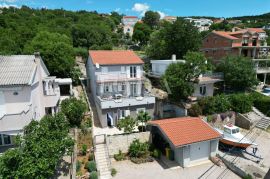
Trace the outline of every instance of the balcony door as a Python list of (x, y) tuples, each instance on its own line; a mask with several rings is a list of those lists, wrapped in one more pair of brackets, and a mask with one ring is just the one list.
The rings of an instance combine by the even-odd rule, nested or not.
[(130, 66), (130, 78), (136, 78), (137, 76), (137, 70), (136, 66)]
[(134, 97), (137, 96), (137, 84), (135, 83), (131, 83), (130, 86), (130, 96)]

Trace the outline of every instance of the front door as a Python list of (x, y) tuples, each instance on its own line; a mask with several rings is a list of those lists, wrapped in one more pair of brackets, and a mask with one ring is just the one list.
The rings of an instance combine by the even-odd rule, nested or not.
[(107, 125), (110, 127), (114, 126), (113, 115), (110, 111), (108, 114), (107, 112)]

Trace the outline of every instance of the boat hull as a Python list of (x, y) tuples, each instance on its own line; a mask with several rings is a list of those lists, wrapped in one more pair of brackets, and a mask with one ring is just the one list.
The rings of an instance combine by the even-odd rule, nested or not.
[(223, 139), (221, 139), (220, 142), (230, 147), (233, 147), (241, 149), (245, 149), (252, 145), (253, 144), (248, 143), (244, 143), (234, 142), (229, 140)]

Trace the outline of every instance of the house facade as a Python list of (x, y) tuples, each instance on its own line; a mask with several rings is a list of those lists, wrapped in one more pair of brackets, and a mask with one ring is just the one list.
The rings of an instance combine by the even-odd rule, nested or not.
[(124, 34), (129, 34), (131, 37), (133, 34), (135, 24), (139, 21), (139, 18), (136, 16), (124, 16), (122, 19), (123, 28)]
[(5, 146), (12, 145), (14, 136), (21, 133), (24, 127), (29, 124), (33, 120), (39, 120), (46, 114), (53, 114), (58, 111), (58, 105), (60, 97), (60, 91), (58, 83), (54, 80), (57, 78), (50, 75), (39, 54), (34, 55), (22, 55), (0, 56), (0, 147)]
[(209, 19), (202, 18), (198, 19), (189, 18), (185, 18), (185, 20), (187, 20), (192, 23), (193, 23), (195, 27), (197, 27), (200, 32), (204, 31), (208, 31), (210, 26), (213, 24), (213, 21)]
[(91, 91), (93, 97), (95, 101), (99, 119), (102, 127), (110, 126), (111, 127), (116, 125), (118, 121), (128, 116), (135, 117), (139, 111), (147, 111), (152, 117), (154, 112), (155, 97), (145, 90), (143, 83), (144, 82), (143, 73), (143, 66), (144, 62), (132, 51), (123, 51), (90, 51), (87, 65), (88, 87)]
[(203, 39), (203, 44), (201, 50), (207, 58), (212, 58), (215, 63), (219, 63), (221, 59), (227, 56), (242, 56), (251, 58), (255, 63), (255, 69), (257, 73), (264, 75), (264, 82), (265, 84), (267, 74), (270, 74), (270, 66), (267, 65), (267, 61), (270, 61), (270, 48), (267, 44), (266, 40), (267, 36), (266, 32), (262, 29), (258, 28), (249, 28), (245, 29), (241, 29), (233, 30), (233, 32), (215, 31), (212, 32)]

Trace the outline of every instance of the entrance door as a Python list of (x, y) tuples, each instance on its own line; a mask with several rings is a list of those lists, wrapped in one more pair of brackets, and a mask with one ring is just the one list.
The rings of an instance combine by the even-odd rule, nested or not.
[(107, 112), (107, 125), (110, 127), (114, 126), (113, 115), (110, 111), (108, 114)]

